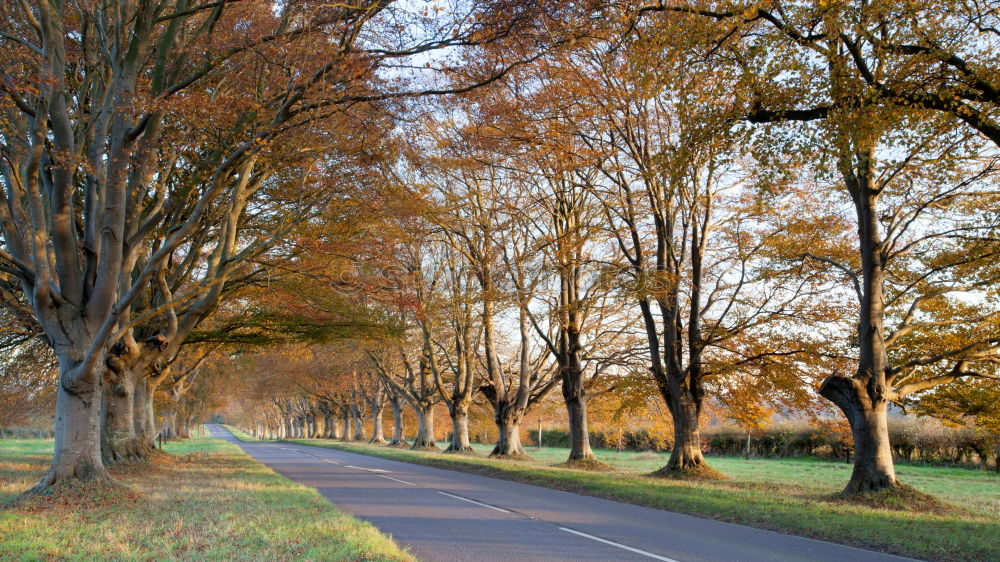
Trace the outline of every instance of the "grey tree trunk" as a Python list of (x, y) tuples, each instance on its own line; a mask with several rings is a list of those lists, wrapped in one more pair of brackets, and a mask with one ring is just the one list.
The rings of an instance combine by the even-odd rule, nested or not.
[(433, 406), (429, 405), (422, 405), (414, 408), (417, 415), (418, 427), (418, 431), (416, 436), (412, 445), (412, 449), (437, 449), (434, 434), (434, 425)]
[(856, 379), (839, 376), (832, 376), (825, 380), (820, 390), (820, 394), (835, 403), (847, 417), (851, 428), (854, 441), (854, 464), (851, 478), (842, 493), (848, 495), (896, 487), (897, 483), (891, 451), (887, 422), (887, 400), (871, 400), (865, 388), (860, 386)]
[(181, 439), (189, 439), (191, 436), (191, 421), (189, 417), (183, 416), (178, 416), (177, 437)]
[(108, 369), (103, 388), (103, 416), (101, 436), (102, 458), (106, 465), (146, 457), (137, 442), (136, 425), (134, 416), (135, 410), (135, 375), (129, 370), (118, 373)]
[(389, 444), (391, 446), (406, 446), (407, 444), (405, 440), (404, 430), (403, 409), (398, 398), (397, 398), (390, 401), (393, 414), (393, 434), (392, 439)]
[(854, 439), (855, 461), (851, 479), (842, 493), (846, 495), (897, 487), (887, 425), (888, 387), (887, 374), (888, 362), (884, 338), (884, 271), (883, 254), (886, 246), (882, 239), (878, 207), (878, 194), (874, 184), (874, 149), (854, 152), (851, 158), (843, 158), (840, 162), (841, 171), (856, 208), (862, 272), (860, 286), (860, 318), (858, 331), (859, 359), (857, 370), (853, 377), (834, 375), (827, 378), (820, 387), (819, 393), (839, 407), (848, 419)]
[[(101, 376), (93, 376), (79, 382), (70, 393), (62, 383), (57, 386), (56, 403), (55, 438), (52, 463), (49, 470), (33, 490), (40, 491), (58, 482), (69, 479), (109, 479), (101, 457), (100, 437), (101, 391)], [(94, 379), (88, 384), (85, 380), (89, 378)]]
[(523, 458), (527, 456), (522, 446), (520, 434), (520, 420), (514, 416), (507, 416), (502, 419), (497, 420), (498, 438), (494, 448), (490, 454), (490, 457), (505, 458)]
[(353, 440), (358, 441), (365, 441), (365, 430), (363, 416), (360, 408), (356, 406), (351, 408), (351, 415), (354, 426), (354, 431)]
[(342, 435), (339, 427), (337, 418), (331, 413), (330, 417), (329, 428), (329, 432), (328, 439), (340, 439)]
[(333, 417), (328, 407), (322, 404), (321, 409), (323, 416), (324, 432), (323, 430), (322, 438), (327, 439), (332, 439), (336, 438), (336, 429)]
[(469, 437), (468, 420), (468, 404), (454, 404), (450, 409), (450, 414), (452, 425), (452, 430), (451, 441), (445, 452), (469, 452), (473, 451)]
[(351, 414), (349, 408), (344, 407), (342, 418), (342, 429), (341, 440), (348, 441), (352, 439), (354, 432)]
[(371, 410), (372, 412), (372, 425), (373, 429), (372, 436), (369, 442), (374, 444), (383, 445), (388, 443), (384, 435), (383, 417), (384, 411), (384, 403), (380, 402), (377, 403), (373, 402)]
[(164, 440), (173, 440), (177, 438), (176, 425), (176, 419), (177, 415), (175, 411), (170, 410), (163, 413), (163, 422), (161, 430), (161, 434)]
[(701, 448), (699, 420), (701, 408), (700, 399), (694, 396), (686, 389), (678, 388), (676, 392), (672, 392), (667, 402), (674, 425), (674, 442), (670, 458), (667, 465), (660, 472), (675, 472), (695, 469), (706, 464)]
[(568, 460), (589, 460), (595, 458), (590, 444), (589, 433), (589, 428), (587, 420), (587, 399), (581, 377), (568, 377), (563, 378), (563, 394), (568, 416), (570, 442), (571, 448)]
[(142, 446), (151, 451), (155, 449), (156, 429), (154, 411), (153, 390), (150, 386), (148, 378), (143, 377), (135, 384), (135, 394), (133, 400), (135, 411), (133, 415), (136, 435)]

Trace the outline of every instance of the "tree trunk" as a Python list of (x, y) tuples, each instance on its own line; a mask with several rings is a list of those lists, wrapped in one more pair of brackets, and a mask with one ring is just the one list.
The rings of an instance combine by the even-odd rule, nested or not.
[(179, 423), (177, 427), (177, 437), (181, 439), (189, 439), (191, 435), (190, 430), (190, 425), (191, 421), (188, 417), (184, 416), (179, 416)]
[(149, 452), (155, 449), (156, 434), (157, 434), (155, 422), (153, 396), (154, 392), (147, 377), (143, 376), (136, 382), (133, 402), (134, 412), (133, 417), (135, 425), (136, 436), (141, 446)]
[(358, 441), (365, 441), (365, 428), (361, 408), (353, 407), (351, 411), (352, 419), (354, 426), (354, 431), (353, 440)]
[(164, 413), (163, 418), (163, 423), (161, 431), (164, 440), (172, 440), (176, 439), (176, 419), (177, 415), (176, 412), (171, 410)]
[(695, 469), (706, 464), (701, 448), (699, 416), (701, 410), (699, 399), (683, 388), (678, 388), (676, 392), (671, 393), (671, 399), (667, 401), (674, 428), (674, 442), (670, 458), (667, 465), (658, 472), (664, 473), (672, 473)]
[(580, 374), (579, 372), (576, 377), (567, 372), (563, 379), (563, 394), (568, 415), (570, 443), (571, 448), (568, 460), (589, 460), (595, 458), (590, 444), (587, 417), (587, 399)]
[(387, 444), (389, 442), (385, 439), (383, 421), (384, 405), (381, 403), (377, 403), (373, 402), (371, 410), (372, 412), (372, 425), (373, 429), (372, 436), (369, 442), (374, 444), (383, 445)]
[(389, 444), (391, 446), (403, 446), (407, 445), (405, 440), (403, 418), (403, 410), (397, 399), (391, 402), (393, 414), (393, 437)]
[(422, 405), (415, 409), (418, 421), (418, 431), (412, 446), (413, 449), (437, 449), (434, 434), (434, 425), (433, 406)]
[(855, 452), (854, 467), (850, 481), (842, 493), (848, 495), (897, 487), (887, 425), (888, 361), (884, 338), (884, 251), (878, 207), (878, 193), (874, 185), (874, 150), (869, 148), (841, 158), (839, 165), (849, 192), (855, 204), (858, 223), (859, 248), (862, 270), (860, 282), (860, 312), (858, 328), (858, 369), (853, 377), (834, 375), (827, 378), (820, 387), (820, 394), (838, 406), (847, 418), (852, 430)]
[(519, 419), (511, 415), (505, 415), (494, 418), (498, 429), (498, 438), (494, 448), (490, 454), (490, 457), (505, 457), (522, 458), (527, 456), (521, 444)]
[(340, 429), (338, 425), (339, 421), (332, 413), (330, 415), (328, 439), (340, 439), (341, 437)]
[(835, 375), (827, 378), (820, 388), (820, 394), (835, 403), (847, 417), (851, 428), (854, 441), (855, 458), (851, 479), (841, 494), (848, 495), (896, 487), (898, 483), (895, 474), (887, 423), (887, 400), (871, 400), (861, 382), (853, 378)]
[(346, 441), (351, 440), (353, 433), (353, 429), (352, 418), (349, 410), (345, 408), (342, 417), (342, 431), (341, 440)]
[(456, 404), (450, 408), (451, 419), (453, 428), (452, 432), (451, 441), (445, 452), (473, 452), (469, 438), (468, 419), (468, 404)]
[(336, 439), (336, 429), (333, 417), (329, 409), (324, 406), (322, 410), (324, 421), (324, 430), (322, 436), (325, 439)]
[(102, 408), (103, 414), (101, 437), (102, 460), (107, 465), (146, 457), (140, 446), (138, 447), (134, 416), (135, 408), (134, 404), (136, 383), (134, 374), (128, 368), (116, 373), (108, 368), (104, 383)]
[(49, 470), (33, 491), (40, 492), (62, 481), (72, 479), (109, 479), (101, 458), (100, 434), (101, 394), (101, 374), (93, 374), (90, 381), (78, 381), (70, 392), (61, 375), (57, 389), (56, 402), (55, 440), (52, 460)]
[(325, 413), (321, 410), (318, 410), (316, 417), (316, 439), (324, 439), (328, 437), (330, 429), (328, 424), (328, 420)]

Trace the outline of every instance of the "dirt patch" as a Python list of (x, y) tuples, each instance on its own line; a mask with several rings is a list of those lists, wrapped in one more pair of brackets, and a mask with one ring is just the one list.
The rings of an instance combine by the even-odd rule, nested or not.
[(871, 508), (920, 513), (929, 513), (945, 515), (961, 515), (966, 512), (960, 507), (944, 502), (933, 496), (920, 491), (906, 484), (898, 484), (895, 488), (849, 495), (838, 494), (824, 499), (833, 503), (865, 506)]
[(468, 449), (464, 450), (447, 450), (443, 451), (443, 453), (451, 455), (465, 456), (470, 457), (478, 457), (479, 455), (472, 449)]
[(722, 481), (730, 479), (725, 475), (706, 464), (701, 464), (694, 467), (680, 470), (669, 469), (665, 467), (653, 472), (649, 476), (661, 478), (696, 481)]
[(617, 470), (612, 466), (595, 459), (576, 459), (553, 465), (557, 467), (596, 472), (613, 472)]
[(499, 455), (490, 454), (488, 458), (495, 460), (525, 461), (534, 461), (534, 459), (528, 455), (524, 453), (519, 454)]
[(81, 510), (98, 509), (114, 506), (129, 506), (137, 504), (144, 496), (134, 490), (110, 478), (95, 480), (68, 480), (60, 482), (42, 491), (25, 493), (14, 500), (8, 506), (26, 513), (36, 513), (54, 510)]

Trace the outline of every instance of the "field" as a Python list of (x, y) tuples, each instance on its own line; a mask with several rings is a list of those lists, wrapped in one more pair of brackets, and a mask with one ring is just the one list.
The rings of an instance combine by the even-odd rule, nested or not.
[(499, 461), (485, 458), (491, 447), (477, 444), (475, 455), (437, 454), (325, 440), (295, 440), (296, 443), (316, 445), (498, 477), (750, 525), (916, 557), (939, 560), (1000, 560), (1000, 474), (965, 469), (923, 466), (898, 466), (899, 479), (951, 506), (943, 510), (933, 502), (921, 509), (899, 509), (893, 497), (875, 497), (868, 506), (845, 502), (835, 497), (850, 476), (850, 464), (805, 458), (764, 460), (720, 457), (709, 457), (709, 463), (730, 479), (717, 482), (696, 482), (653, 478), (645, 475), (666, 464), (667, 454), (595, 450), (597, 459), (616, 468), (616, 472), (587, 472), (553, 466), (566, 460), (568, 448), (526, 448), (533, 461)]
[(13, 506), (9, 502), (38, 481), (46, 468), (52, 447), (52, 440), (0, 440), (0, 554), (0, 560), (64, 559), (69, 560), (117, 559), (124, 560), (413, 560), (377, 529), (336, 509), (313, 489), (296, 484), (250, 458), (233, 445), (214, 439), (197, 438), (165, 444), (165, 450), (173, 455), (158, 455), (154, 463), (138, 463), (113, 470), (114, 477), (125, 486), (86, 491), (62, 488), (49, 497), (34, 497)]

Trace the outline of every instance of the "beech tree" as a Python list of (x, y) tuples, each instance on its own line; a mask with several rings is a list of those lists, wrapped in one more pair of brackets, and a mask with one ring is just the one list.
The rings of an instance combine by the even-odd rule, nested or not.
[(411, 351), (401, 344), (396, 343), (368, 352), (378, 374), (387, 386), (397, 395), (410, 404), (417, 418), (417, 432), (412, 444), (412, 449), (437, 449), (434, 433), (434, 418), (433, 409), (440, 399), (430, 364), (431, 354), (427, 353), (425, 344), (419, 344), (419, 351)]
[[(438, 391), (448, 408), (452, 423), (451, 442), (444, 452), (472, 452), (468, 426), (469, 410), (478, 382), (475, 360), (478, 347), (478, 328), (474, 320), (474, 299), (477, 293), (472, 289), (474, 281), (458, 252), (446, 243), (438, 243), (437, 257), (441, 260), (443, 292), (441, 296), (441, 316), (447, 327), (440, 336), (432, 335), (430, 324), (425, 324), (426, 336), (433, 347), (430, 351), (442, 357), (431, 362)], [(451, 340), (447, 346), (438, 339)]]
[[(3, 5), (2, 54), (9, 62), (0, 77), (3, 93), (3, 199), (0, 214), (6, 250), (1, 257), (16, 270), (24, 291), (60, 362), (55, 452), (50, 473), (39, 483), (39, 491), (64, 478), (94, 477), (106, 480), (99, 445), (99, 418), (105, 358), (119, 338), (125, 310), (152, 284), (168, 256), (200, 233), (207, 206), (226, 195), (234, 177), (247, 174), (258, 154), (273, 141), (303, 125), (339, 112), (346, 105), (372, 99), (415, 94), (411, 80), (396, 80), (395, 86), (377, 91), (376, 69), (430, 50), (489, 41), (531, 28), (537, 13), (526, 9), (502, 27), (490, 27), (486, 18), (460, 18), (436, 26), (425, 17), (392, 8), (391, 2), (367, 2), (349, 7), (286, 1), (277, 10), (271, 2), (215, 3), (199, 4), (187, 1), (128, 2), (112, 10), (101, 4), (72, 4), (41, 0)], [(197, 165), (187, 185), (203, 189), (166, 195), (156, 187), (168, 176), (169, 148), (161, 144), (185, 117), (185, 104), (204, 102), (231, 110), (230, 128), (220, 135), (215, 148), (190, 160)], [(135, 261), (151, 234), (181, 201), (195, 200), (193, 211), (139, 264)], [(257, 81), (235, 92), (224, 87), (226, 80), (245, 76)], [(500, 61), (487, 74), (500, 75), (514, 62)], [(447, 92), (431, 86), (424, 93)], [(455, 89), (475, 86), (474, 80)], [(424, 27), (419, 34), (409, 25)]]
[[(897, 487), (886, 422), (887, 403), (964, 378), (988, 378), (994, 375), (976, 367), (994, 362), (998, 341), (973, 326), (988, 326), (996, 319), (993, 310), (963, 311), (956, 301), (961, 292), (988, 294), (994, 282), (989, 265), (995, 250), (987, 242), (991, 219), (968, 211), (972, 200), (990, 205), (996, 196), (990, 182), (993, 165), (973, 136), (959, 129), (949, 113), (933, 115), (925, 104), (904, 104), (866, 76), (866, 68), (894, 72), (893, 49), (858, 47), (873, 37), (863, 37), (859, 32), (884, 14), (868, 6), (846, 2), (821, 7), (791, 6), (787, 9), (713, 10), (658, 5), (655, 10), (693, 14), (720, 21), (728, 45), (746, 70), (734, 82), (743, 94), (747, 119), (757, 123), (816, 121), (791, 131), (781, 149), (793, 146), (815, 151), (820, 176), (832, 171), (842, 192), (847, 194), (857, 230), (857, 254), (847, 263), (832, 259), (822, 260), (845, 275), (857, 298), (859, 315), (856, 327), (856, 369), (852, 376), (836, 372), (825, 379), (818, 392), (842, 410), (852, 427), (855, 450), (854, 470), (844, 494)], [(952, 333), (931, 349), (922, 349), (915, 339), (919, 333)], [(943, 306), (951, 309), (946, 318), (934, 316)], [(878, 41), (896, 27), (880, 28)]]

